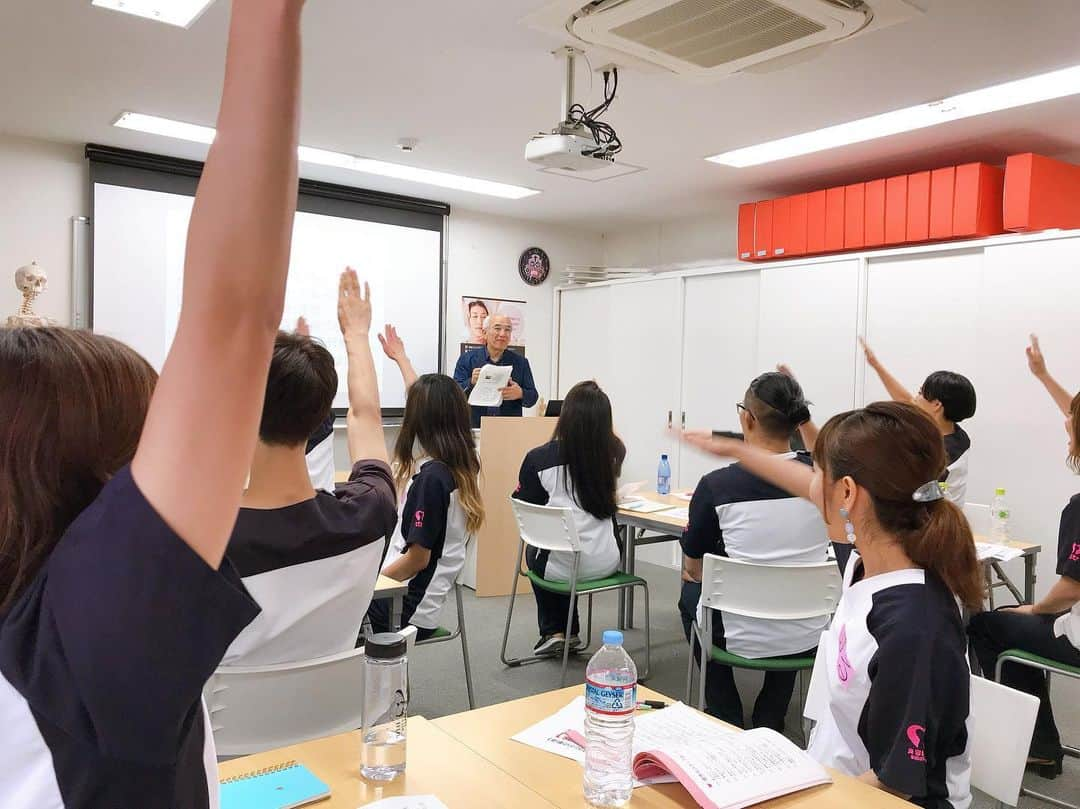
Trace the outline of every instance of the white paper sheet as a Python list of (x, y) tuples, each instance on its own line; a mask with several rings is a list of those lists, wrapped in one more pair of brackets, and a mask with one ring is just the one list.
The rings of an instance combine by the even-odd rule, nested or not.
[(1019, 558), (1023, 555), (1023, 551), (1019, 549), (994, 543), (977, 541), (976, 544), (977, 557), (979, 561), (995, 560), (996, 561), (1007, 562)]
[(664, 517), (679, 520), (688, 521), (689, 517), (689, 507), (676, 507), (664, 510), (660, 515)]
[(635, 495), (646, 485), (647, 481), (640, 481), (628, 482), (617, 488), (617, 501), (619, 502), (640, 499)]
[(650, 513), (664, 511), (671, 508), (670, 504), (661, 503), (646, 499), (634, 499), (619, 504), (619, 508), (638, 513)]
[(471, 406), (488, 406), (492, 407), (500, 405), (503, 400), (501, 390), (509, 385), (512, 368), (511, 366), (496, 366), (488, 364), (482, 367), (476, 384), (470, 394), (468, 401)]
[(449, 809), (434, 795), (414, 795), (410, 796), (390, 797), (366, 804), (367, 809)]

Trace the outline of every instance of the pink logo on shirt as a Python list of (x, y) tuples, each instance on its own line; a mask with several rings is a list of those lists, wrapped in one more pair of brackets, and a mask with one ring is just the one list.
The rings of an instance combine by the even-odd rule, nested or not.
[(423, 510), (416, 510), (414, 517), (414, 527), (418, 528), (422, 528), (424, 523), (425, 513)]
[(907, 729), (906, 734), (907, 738), (911, 745), (908, 750), (909, 758), (913, 761), (921, 763), (926, 763), (926, 757), (925, 751), (922, 746), (926, 727), (912, 723)]
[(1071, 551), (1069, 558), (1068, 556), (1069, 561), (1080, 561), (1080, 543), (1073, 543)]
[(839, 651), (837, 661), (837, 674), (840, 682), (846, 686), (853, 672), (853, 668), (846, 654), (847, 639), (846, 632), (846, 624), (840, 630), (838, 643), (839, 647)]

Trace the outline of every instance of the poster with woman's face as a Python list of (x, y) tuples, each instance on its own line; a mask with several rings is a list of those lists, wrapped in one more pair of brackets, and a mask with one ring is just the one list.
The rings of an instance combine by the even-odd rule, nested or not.
[(486, 344), (485, 321), (491, 317), (505, 317), (510, 320), (512, 331), (509, 348), (520, 353), (524, 353), (525, 341), (525, 311), (526, 305), (525, 301), (473, 296), (463, 296), (461, 306), (463, 328), (461, 335), (462, 351)]

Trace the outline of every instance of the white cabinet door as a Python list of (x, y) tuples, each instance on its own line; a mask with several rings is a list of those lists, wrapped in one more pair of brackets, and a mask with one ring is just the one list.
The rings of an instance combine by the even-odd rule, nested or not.
[[(740, 429), (735, 405), (742, 400), (749, 383), (760, 371), (757, 360), (759, 271), (755, 270), (690, 277), (685, 282), (682, 346), (682, 408), (688, 428), (736, 431)], [(723, 460), (684, 446), (681, 452), (678, 485), (682, 488), (693, 489), (704, 474), (727, 463)]]
[[(983, 284), (983, 250), (974, 250), (870, 260), (868, 272), (866, 338), (881, 362), (914, 396), (927, 375), (936, 370), (951, 370), (969, 377), (978, 389), (979, 383), (977, 333), (980, 320), (980, 297)], [(863, 403), (889, 398), (875, 372), (867, 367)], [(860, 352), (859, 363), (864, 362)]]
[(779, 362), (791, 367), (810, 402), (813, 418), (820, 424), (836, 413), (852, 409), (854, 402), (859, 295), (859, 260), (847, 259), (835, 262), (765, 268), (761, 271), (760, 312), (757, 356), (759, 373), (775, 369)]
[(558, 398), (562, 399), (573, 385), (583, 380), (594, 379), (603, 387), (611, 377), (610, 353), (611, 337), (610, 333), (612, 316), (610, 310), (611, 286), (585, 287), (565, 290), (560, 293), (559, 342)]
[(681, 302), (682, 278), (660, 278), (647, 281), (610, 286), (609, 377), (601, 382), (612, 401), (616, 429), (627, 445), (628, 453), (622, 476), (623, 481), (648, 480), (653, 487), (661, 453), (668, 453), (674, 479), (678, 479), (678, 442), (667, 431), (669, 412), (675, 425), (679, 410), (681, 365), (679, 357), (682, 329)]

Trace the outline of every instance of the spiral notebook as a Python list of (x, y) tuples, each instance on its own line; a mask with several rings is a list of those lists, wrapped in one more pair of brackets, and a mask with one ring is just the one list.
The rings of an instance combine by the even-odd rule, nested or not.
[(220, 799), (221, 809), (294, 809), (312, 804), (329, 798), (331, 794), (330, 788), (304, 766), (294, 761), (288, 761), (281, 764), (222, 780), (220, 787)]

